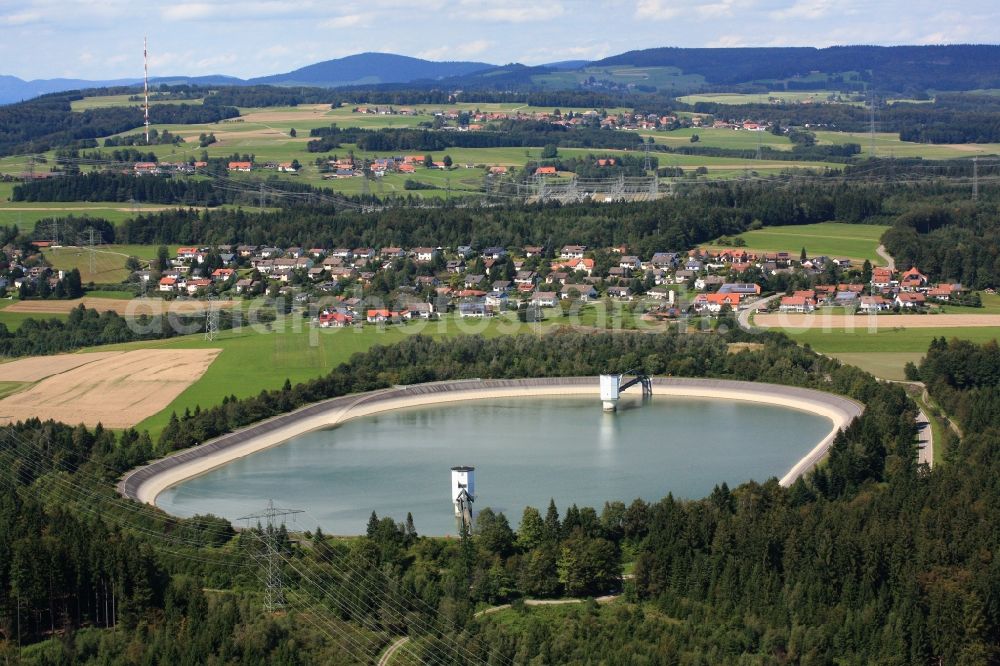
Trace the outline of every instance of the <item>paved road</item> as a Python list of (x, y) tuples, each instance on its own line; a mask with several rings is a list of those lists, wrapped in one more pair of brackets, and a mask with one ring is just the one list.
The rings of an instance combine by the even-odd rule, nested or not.
[(895, 271), (895, 263), (894, 259), (887, 251), (884, 245), (880, 244), (876, 249), (876, 254), (886, 261), (886, 264), (889, 269)]
[(737, 317), (738, 325), (743, 329), (749, 332), (756, 332), (758, 329), (750, 324), (750, 317), (755, 311), (766, 308), (770, 302), (781, 297), (781, 293), (749, 303), (747, 308), (739, 310)]
[(928, 417), (921, 408), (916, 418), (916, 422), (918, 431), (918, 464), (926, 464), (930, 467), (933, 467), (933, 455), (934, 449), (933, 432)]
[(396, 652), (404, 646), (408, 642), (409, 638), (407, 637), (402, 637), (393, 642), (382, 655), (378, 662), (378, 666), (388, 666), (391, 662)]

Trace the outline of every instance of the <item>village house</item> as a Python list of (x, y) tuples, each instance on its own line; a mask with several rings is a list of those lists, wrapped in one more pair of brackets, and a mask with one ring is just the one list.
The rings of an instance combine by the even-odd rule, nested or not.
[(439, 252), (438, 249), (426, 247), (420, 247), (412, 249), (411, 253), (418, 262), (431, 262), (438, 256)]
[(666, 269), (670, 269), (676, 266), (677, 262), (677, 253), (659, 252), (655, 252), (648, 263), (655, 268)]
[(560, 250), (560, 259), (582, 259), (586, 251), (586, 246), (578, 245), (566, 245)]
[(226, 282), (235, 276), (237, 272), (233, 269), (227, 268), (218, 268), (213, 271), (211, 275), (212, 282)]
[(495, 310), (502, 310), (506, 308), (509, 301), (509, 296), (506, 291), (494, 290), (485, 295), (485, 304)]
[(704, 290), (716, 286), (722, 286), (725, 282), (725, 277), (714, 275), (708, 275), (706, 276), (698, 277), (695, 281), (695, 288), (699, 290)]
[(627, 287), (612, 286), (607, 288), (607, 295), (612, 298), (629, 301), (633, 301), (633, 295), (631, 289)]
[(633, 255), (628, 255), (626, 256), (622, 256), (619, 260), (619, 268), (626, 269), (632, 271), (637, 271), (641, 269), (642, 263), (638, 257)]
[(587, 302), (596, 299), (598, 295), (596, 290), (592, 285), (572, 284), (564, 284), (560, 291), (560, 299), (571, 299), (574, 295), (578, 297), (580, 301)]
[(483, 318), (492, 317), (493, 313), (492, 309), (488, 307), (484, 299), (475, 298), (462, 301), (459, 305), (459, 315), (463, 318)]
[(949, 301), (951, 298), (960, 296), (962, 291), (962, 284), (955, 283), (951, 284), (945, 283), (939, 283), (926, 291), (926, 297), (940, 301)]
[(915, 267), (911, 267), (911, 269), (902, 274), (900, 277), (899, 285), (901, 290), (907, 292), (916, 292), (927, 286), (928, 282), (928, 278), (924, 275)]
[(917, 309), (925, 306), (926, 298), (923, 293), (901, 292), (896, 295), (894, 302), (899, 308), (913, 309)]
[(703, 293), (696, 296), (693, 304), (693, 308), (696, 312), (714, 314), (720, 313), (725, 306), (735, 311), (739, 308), (742, 298), (742, 294), (710, 293)]
[(760, 285), (753, 283), (723, 283), (719, 289), (719, 293), (738, 293), (746, 296), (749, 295), (760, 295), (761, 291)]
[(577, 258), (575, 259), (571, 259), (563, 263), (553, 265), (554, 269), (558, 268), (558, 269), (570, 272), (580, 271), (584, 273), (588, 276), (592, 275), (594, 267), (594, 260), (589, 258)]
[(559, 298), (556, 292), (548, 291), (537, 291), (532, 294), (530, 301), (530, 304), (540, 307), (553, 307), (557, 305)]
[(863, 313), (875, 313), (890, 309), (892, 305), (890, 301), (879, 295), (862, 295), (859, 300), (859, 311)]
[(792, 296), (785, 296), (780, 299), (779, 311), (785, 313), (807, 313), (812, 312), (815, 308), (814, 302), (802, 295), (794, 295)]
[(437, 316), (433, 305), (432, 303), (418, 302), (416, 303), (412, 303), (407, 306), (407, 310), (413, 318), (417, 318), (427, 320), (433, 319)]
[(485, 259), (499, 260), (503, 258), (507, 255), (507, 251), (504, 248), (496, 246), (486, 247), (481, 253), (481, 256)]
[(347, 313), (335, 311), (333, 312), (324, 312), (319, 315), (319, 326), (325, 328), (342, 328), (351, 326), (353, 323), (353, 316)]
[(194, 278), (188, 280), (185, 288), (189, 295), (194, 295), (201, 289), (208, 289), (212, 284), (212, 280), (204, 278)]

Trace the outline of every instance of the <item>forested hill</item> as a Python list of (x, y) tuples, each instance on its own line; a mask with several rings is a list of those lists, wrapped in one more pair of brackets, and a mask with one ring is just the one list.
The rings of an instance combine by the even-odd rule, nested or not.
[(775, 48), (660, 48), (632, 51), (595, 62), (591, 66), (677, 67), (687, 74), (701, 74), (709, 84), (732, 85), (770, 79), (785, 79), (817, 72), (832, 74), (858, 72), (862, 81), (872, 81), (878, 89), (907, 90), (968, 90), (997, 87), (1000, 83), (1000, 45), (942, 45), (938, 46), (837, 46), (820, 49), (811, 47)]
[(479, 62), (437, 62), (387, 53), (363, 53), (313, 64), (287, 73), (251, 79), (248, 83), (253, 84), (288, 85), (314, 85), (324, 87), (335, 87), (344, 85), (399, 82), (418, 80), (434, 80), (494, 68), (490, 64)]

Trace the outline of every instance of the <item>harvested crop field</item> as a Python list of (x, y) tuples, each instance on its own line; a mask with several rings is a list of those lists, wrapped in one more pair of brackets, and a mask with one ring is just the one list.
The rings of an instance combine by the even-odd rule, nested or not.
[(0, 381), (23, 382), (35, 382), (50, 376), (68, 371), (81, 366), (113, 356), (118, 355), (122, 352), (94, 352), (82, 354), (62, 354), (24, 358), (0, 364)]
[[(190, 349), (162, 350), (146, 349), (126, 352), (61, 355), (51, 357), (50, 375), (29, 388), (0, 400), (0, 422), (9, 423), (34, 417), (90, 426), (100, 423), (111, 428), (129, 427), (162, 410), (187, 387), (202, 376), (221, 349)], [(45, 369), (27, 363), (45, 359), (26, 359), (8, 364), (6, 369), (13, 377), (18, 371), (18, 365), (24, 363), (22, 376), (29, 376), (29, 371), (39, 375)], [(82, 363), (67, 369), (67, 356), (77, 357)]]
[[(51, 314), (67, 313), (81, 304), (90, 309), (101, 311), (114, 311), (123, 315), (137, 316), (170, 313), (183, 314), (201, 312), (206, 308), (208, 302), (193, 300), (182, 300), (168, 301), (152, 298), (120, 299), (85, 297), (73, 300), (30, 300), (16, 302), (5, 308), (6, 312)], [(220, 308), (230, 308), (235, 306), (239, 301), (214, 301), (213, 306)]]
[(261, 111), (249, 112), (242, 116), (245, 123), (291, 122), (313, 119), (320, 119), (330, 114), (331, 109), (329, 104), (302, 104), (291, 110), (277, 111)]
[(951, 314), (853, 315), (819, 313), (804, 314), (777, 313), (779, 314), (759, 314), (754, 316), (754, 323), (759, 326), (769, 328), (813, 330), (835, 330), (842, 329), (865, 330), (871, 329), (882, 330), (900, 328), (931, 328), (996, 327), (1000, 326), (1000, 315), (992, 314)]

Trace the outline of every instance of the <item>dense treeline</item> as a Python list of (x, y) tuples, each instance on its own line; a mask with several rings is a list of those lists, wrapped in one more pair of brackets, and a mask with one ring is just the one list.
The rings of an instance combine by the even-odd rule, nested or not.
[[(931, 143), (983, 143), (1000, 141), (1000, 98), (987, 95), (963, 94), (939, 95), (932, 103), (897, 103), (877, 109), (877, 131), (899, 133), (901, 140)], [(798, 126), (828, 127), (837, 131), (864, 132), (870, 129), (870, 112), (867, 108), (845, 104), (818, 104), (814, 105), (792, 104), (779, 105), (767, 104), (728, 105), (711, 102), (699, 102), (687, 108), (696, 112), (712, 114), (717, 118), (739, 120), (751, 118), (775, 123), (783, 127)]]
[(63, 244), (68, 245), (83, 245), (89, 241), (89, 233), (92, 228), (95, 233), (95, 241), (113, 245), (116, 241), (116, 228), (114, 224), (106, 219), (94, 217), (85, 214), (80, 216), (74, 215), (42, 218), (35, 222), (31, 236), (31, 240), (53, 240), (53, 234), (57, 231)]
[(329, 104), (335, 109), (348, 99), (342, 91), (317, 87), (255, 85), (251, 86), (231, 86), (203, 88), (205, 94), (204, 105), (215, 107), (255, 107), (296, 106), (300, 104)]
[[(151, 450), (148, 436), (128, 430), (118, 435), (98, 427), (94, 430), (35, 420), (0, 429), (0, 658), (9, 663), (83, 664), (88, 663), (267, 663), (295, 665), (313, 663), (359, 664), (355, 645), (373, 641), (368, 633), (340, 622), (336, 632), (349, 647), (333, 644), (313, 623), (305, 630), (287, 618), (261, 613), (257, 575), (241, 561), (259, 541), (225, 547), (234, 533), (227, 522), (208, 516), (182, 520), (140, 513), (111, 498), (114, 475), (148, 458)], [(203, 589), (208, 585), (227, 588), (221, 595)]]
[[(969, 90), (1000, 87), (1000, 46), (957, 44), (933, 46), (836, 46), (818, 49), (809, 47), (725, 48), (653, 48), (619, 54), (594, 63), (595, 67), (630, 65), (638, 67), (663, 66), (678, 67), (686, 74), (701, 74), (710, 84), (737, 85), (760, 80), (787, 79), (818, 72), (847, 75), (847, 83), (854, 81), (872, 83), (882, 89), (897, 91), (954, 90)], [(824, 80), (812, 89), (828, 89)]]
[[(553, 664), (587, 661), (635, 663), (873, 663), (896, 664), (948, 663), (989, 664), (1000, 660), (1000, 572), (996, 558), (982, 555), (1000, 549), (1000, 488), (995, 481), (1000, 464), (1000, 402), (997, 397), (1000, 357), (995, 342), (983, 346), (941, 340), (934, 343), (919, 372), (938, 402), (961, 412), (969, 425), (961, 442), (949, 436), (934, 445), (947, 447), (948, 463), (927, 474), (912, 468), (911, 411), (889, 393), (868, 396), (865, 417), (855, 422), (836, 443), (828, 465), (786, 491), (773, 484), (746, 484), (732, 491), (720, 487), (704, 500), (683, 503), (670, 497), (643, 507), (634, 582), (625, 596), (645, 604), (566, 612), (555, 622), (529, 611), (519, 622), (472, 624), (461, 637), (485, 658), (527, 663), (534, 659)], [(885, 446), (885, 485), (860, 470), (859, 482), (838, 497), (831, 496), (845, 467), (837, 459), (845, 449), (855, 449), (855, 464)]]
[[(768, 160), (795, 161), (824, 161), (848, 163), (862, 151), (858, 143), (847, 143), (845, 144), (813, 145), (793, 145), (792, 150), (781, 150), (765, 145), (760, 146), (760, 158)], [(652, 149), (662, 152), (689, 155), (696, 155), (716, 157), (731, 157), (743, 159), (758, 159), (757, 149), (747, 149), (701, 146), (696, 144), (671, 146), (659, 143)]]
[(84, 174), (34, 181), (16, 185), (11, 196), (11, 200), (28, 202), (41, 201), (61, 202), (66, 201), (135, 201), (170, 204), (215, 206), (226, 202), (227, 191), (217, 189), (210, 180), (179, 178), (137, 177), (131, 174), (90, 172)]
[[(95, 147), (97, 138), (141, 127), (143, 120), (142, 111), (137, 107), (115, 107), (91, 109), (80, 112), (72, 111), (70, 102), (84, 98), (77, 91), (47, 95), (25, 102), (0, 107), (0, 155), (30, 152), (40, 153), (61, 146)], [(240, 115), (234, 107), (179, 104), (159, 104), (150, 108), (150, 121), (157, 124), (196, 124), (215, 122)]]
[(543, 122), (529, 122), (505, 121), (494, 131), (467, 131), (463, 132), (410, 129), (389, 129), (371, 130), (359, 128), (340, 128), (336, 126), (311, 130), (311, 136), (321, 137), (307, 143), (308, 152), (329, 152), (344, 143), (356, 144), (360, 150), (377, 152), (438, 151), (453, 147), (473, 148), (520, 147), (533, 147), (552, 144), (562, 147), (627, 149), (634, 148), (642, 143), (642, 137), (635, 133), (583, 128), (572, 129)]
[[(436, 341), (420, 337), (358, 355), (320, 379), (190, 414), (174, 422), (155, 447), (144, 435), (31, 423), (19, 427), (14, 446), (0, 447), (0, 475), (15, 480), (13, 500), (0, 504), (0, 532), (19, 537), (0, 540), (4, 636), (11, 636), (18, 617), (28, 642), (46, 638), (54, 618), (62, 639), (32, 647), (68, 661), (108, 661), (125, 652), (175, 661), (252, 660), (292, 664), (316, 659), (351, 664), (350, 643), (337, 650), (294, 621), (296, 613), (254, 619), (256, 603), (244, 593), (209, 593), (202, 588), (258, 589), (252, 574), (222, 567), (231, 546), (253, 549), (253, 535), (233, 536), (224, 521), (149, 519), (140, 533), (82, 521), (78, 502), (28, 503), (60, 488), (50, 482), (56, 465), (77, 482), (98, 465), (105, 480), (130, 464), (216, 432), (328, 396), (398, 384), (449, 378), (566, 375), (638, 367), (657, 374), (756, 379), (837, 391), (865, 402), (866, 412), (836, 439), (828, 465), (786, 490), (772, 481), (718, 489), (701, 501), (666, 499), (606, 504), (599, 512), (585, 507), (525, 511), (516, 530), (503, 514), (483, 508), (471, 539), (448, 542), (418, 538), (412, 516), (403, 523), (373, 515), (365, 538), (331, 542), (318, 530), (298, 547), (281, 531), (277, 540), (288, 562), (289, 584), (320, 599), (310, 614), (337, 609), (333, 621), (364, 644), (356, 626), (395, 635), (410, 634), (419, 661), (436, 664), (493, 663), (726, 663), (737, 662), (824, 664), (838, 658), (853, 663), (991, 663), (995, 658), (1000, 620), (997, 560), (982, 556), (999, 548), (997, 465), (997, 410), (991, 410), (980, 433), (950, 444), (950, 462), (928, 475), (915, 467), (914, 408), (901, 389), (797, 346), (782, 335), (753, 336), (764, 348), (732, 354), (725, 343), (751, 337), (737, 330), (725, 335), (578, 334)], [(936, 398), (942, 382), (957, 392), (997, 384), (997, 348), (952, 348), (943, 343), (922, 370)], [(614, 590), (624, 584), (624, 600), (604, 610), (588, 603), (553, 616), (519, 606), (520, 596), (585, 595)], [(64, 542), (104, 556), (87, 562), (74, 549), (56, 553), (59, 576), (33, 565), (14, 570), (15, 552), (47, 553)], [(512, 599), (520, 621), (471, 620), (476, 602), (495, 603)], [(169, 531), (205, 546), (159, 549), (154, 535)], [(107, 615), (102, 577), (109, 580), (120, 608)], [(626, 552), (635, 561), (634, 578), (622, 580), (620, 563)], [(326, 583), (320, 591), (298, 578), (303, 572)], [(241, 642), (236, 636), (265, 632), (266, 640)], [(77, 563), (90, 562), (87, 577), (73, 576)], [(114, 623), (119, 629), (96, 636), (92, 628)], [(36, 592), (17, 597), (30, 582)], [(20, 527), (30, 516), (37, 528)]]
[[(138, 177), (130, 173), (94, 172), (84, 173), (22, 183), (14, 186), (11, 197), (12, 201), (107, 201), (156, 203), (212, 207), (227, 203), (256, 203), (258, 181), (247, 182), (246, 191), (236, 186), (219, 187), (212, 180), (197, 178)], [(267, 192), (334, 195), (328, 188), (316, 188), (308, 184), (279, 179), (273, 176), (266, 181)], [(221, 176), (226, 173), (225, 160), (211, 160), (207, 171)]]
[[(140, 315), (134, 322), (111, 311), (99, 312), (80, 305), (70, 311), (66, 320), (27, 318), (15, 331), (10, 331), (5, 324), (0, 323), (0, 355), (10, 357), (52, 354), (74, 350), (89, 346), (168, 338), (179, 335), (195, 333), (204, 330), (204, 315), (172, 314), (165, 316)], [(237, 315), (226, 309), (220, 309), (219, 314), (219, 329), (231, 329)], [(77, 289), (76, 297), (82, 295), (78, 270), (74, 280), (69, 278), (65, 290)], [(273, 310), (259, 312), (259, 320), (265, 323), (274, 319)], [(169, 304), (164, 303), (164, 308), (169, 314)]]
[(905, 207), (921, 190), (917, 187), (898, 186), (891, 188), (875, 184), (806, 185), (775, 188), (759, 184), (729, 183), (678, 189), (677, 196), (652, 202), (623, 203), (612, 207), (599, 203), (521, 207), (471, 208), (389, 208), (373, 213), (315, 208), (288, 208), (278, 213), (251, 214), (243, 211), (166, 211), (136, 217), (121, 224), (117, 238), (123, 243), (152, 244), (195, 243), (247, 243), (286, 246), (314, 243), (329, 247), (454, 246), (469, 243), (479, 246), (517, 247), (532, 244), (556, 247), (572, 242), (601, 247), (624, 244), (645, 257), (656, 251), (679, 250), (721, 236), (742, 232), (756, 221), (768, 225), (802, 224), (836, 219), (847, 222), (882, 221), (892, 206)]
[(958, 339), (947, 340), (941, 338), (933, 341), (927, 355), (921, 362), (913, 378), (921, 380), (946, 411), (955, 418), (965, 432), (976, 433), (1000, 427), (1000, 348), (995, 341), (981, 345)]
[(983, 289), (1000, 285), (1000, 257), (997, 252), (1000, 242), (1000, 226), (997, 221), (1000, 210), (994, 201), (976, 204), (971, 202), (952, 203), (935, 205), (932, 201), (922, 204), (896, 218), (893, 226), (884, 234), (882, 241), (899, 266), (906, 268), (915, 266), (935, 280), (958, 282), (971, 289)]

